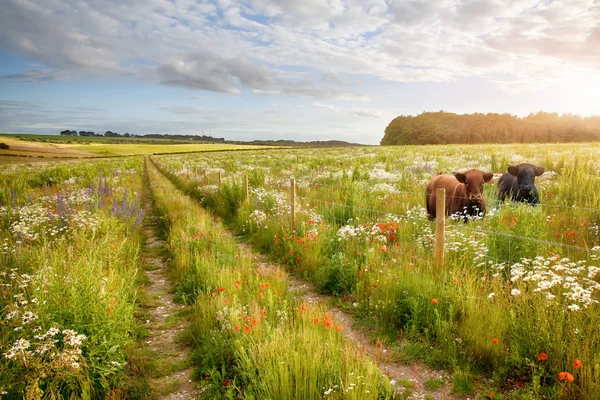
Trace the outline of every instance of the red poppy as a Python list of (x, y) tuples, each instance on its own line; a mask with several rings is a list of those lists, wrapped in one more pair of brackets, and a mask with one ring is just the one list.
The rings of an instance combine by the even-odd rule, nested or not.
[(561, 372), (558, 374), (558, 378), (559, 380), (568, 381), (574, 381), (574, 376), (571, 374), (567, 372)]
[(494, 338), (496, 337), (492, 338), (492, 342), (497, 345), (499, 344), (499, 342), (498, 338)]
[(575, 359), (573, 363), (574, 368), (577, 369), (581, 368), (582, 367), (582, 363), (579, 359)]
[(431, 301), (431, 303), (435, 305), (436, 304), (438, 303), (438, 300), (435, 298), (434, 297)]
[(244, 333), (248, 334), (249, 333), (251, 332), (251, 328), (247, 325), (244, 325)]
[(548, 354), (543, 352), (539, 354), (537, 358), (538, 361), (543, 361), (548, 359)]

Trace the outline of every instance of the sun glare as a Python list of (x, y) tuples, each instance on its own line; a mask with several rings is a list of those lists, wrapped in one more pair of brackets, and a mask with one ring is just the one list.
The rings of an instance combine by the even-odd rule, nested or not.
[(565, 84), (566, 88), (565, 108), (564, 112), (572, 113), (584, 116), (596, 115), (600, 115), (600, 74), (580, 71), (576, 71), (567, 78)]

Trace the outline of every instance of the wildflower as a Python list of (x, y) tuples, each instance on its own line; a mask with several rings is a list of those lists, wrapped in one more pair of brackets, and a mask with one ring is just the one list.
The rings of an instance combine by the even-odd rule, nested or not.
[(493, 339), (492, 337), (492, 342), (496, 345), (500, 344), (499, 343), (499, 339), (494, 337)]
[(543, 361), (548, 359), (548, 357), (547, 353), (542, 352), (541, 354), (540, 352), (537, 358), (538, 361)]
[(263, 293), (259, 293), (258, 296), (260, 299), (264, 298), (264, 294)]
[(212, 292), (212, 297), (216, 297), (218, 295), (217, 292)]
[(224, 292), (225, 290), (225, 288), (223, 287), (219, 287), (218, 290), (220, 292)]
[(571, 374), (567, 372), (561, 372), (558, 374), (558, 378), (559, 380), (568, 381), (574, 381), (574, 376)]
[(495, 295), (495, 294), (496, 293), (493, 292), (489, 293), (487, 297), (488, 299), (492, 299)]
[(321, 320), (317, 317), (316, 316), (313, 320), (313, 324), (317, 325), (319, 322)]
[(377, 288), (378, 287), (378, 283), (377, 285), (376, 283), (372, 285), (373, 288)]
[(209, 376), (205, 376), (204, 380), (207, 381), (210, 379)]
[(251, 332), (251, 328), (247, 325), (244, 325), (244, 333), (248, 334), (249, 333)]
[(336, 328), (338, 332), (341, 332), (343, 329), (343, 325), (338, 325)]
[(435, 298), (434, 297), (431, 301), (431, 303), (435, 305), (436, 304), (438, 303), (438, 300)]
[(240, 328), (239, 325), (235, 325), (237, 326), (234, 326), (233, 330), (234, 332), (238, 332)]
[(521, 290), (517, 289), (512, 289), (511, 291), (511, 295), (513, 296), (517, 296), (521, 294), (522, 293)]
[(228, 380), (224, 380), (223, 383), (223, 384), (226, 388), (229, 384), (229, 381)]
[(581, 368), (582, 367), (582, 363), (579, 359), (575, 359), (573, 363), (574, 368), (577, 369)]

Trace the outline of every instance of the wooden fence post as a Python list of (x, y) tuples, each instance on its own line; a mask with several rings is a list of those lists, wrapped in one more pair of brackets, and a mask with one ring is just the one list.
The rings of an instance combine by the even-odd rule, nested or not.
[(221, 187), (222, 179), (221, 171), (219, 171), (218, 174), (218, 185), (219, 189)]
[(293, 177), (290, 181), (290, 195), (291, 215), (291, 224), (292, 230), (294, 230), (296, 221), (295, 220), (295, 180)]
[(244, 202), (247, 203), (248, 203), (249, 199), (248, 180), (248, 175), (246, 174), (244, 174)]
[(446, 218), (445, 201), (446, 203), (445, 194), (445, 188), (438, 188), (436, 191), (436, 229), (435, 252), (436, 265), (439, 273), (444, 267), (445, 234), (445, 222)]

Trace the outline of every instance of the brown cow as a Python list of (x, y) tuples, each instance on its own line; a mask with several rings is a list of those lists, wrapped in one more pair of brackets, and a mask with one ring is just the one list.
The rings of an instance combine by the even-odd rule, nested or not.
[(454, 173), (454, 176), (450, 175), (436, 175), (427, 186), (426, 191), (426, 204), (429, 220), (433, 220), (436, 216), (436, 189), (441, 188), (446, 188), (446, 216), (451, 215), (456, 213), (460, 213), (466, 216), (485, 215), (486, 209), (483, 194), (484, 183), (491, 181), (494, 174), (473, 169), (462, 173)]

